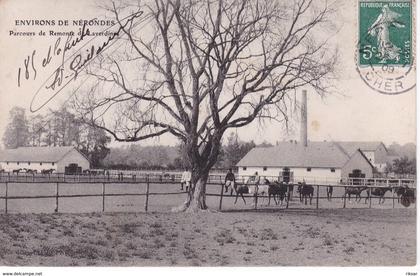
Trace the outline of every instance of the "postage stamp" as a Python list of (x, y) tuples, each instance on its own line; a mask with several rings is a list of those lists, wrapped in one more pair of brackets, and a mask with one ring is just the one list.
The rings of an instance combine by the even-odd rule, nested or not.
[(358, 24), (358, 44), (356, 56), (357, 62), (357, 70), (365, 83), (370, 87), (378, 92), (386, 94), (399, 94), (411, 90), (414, 86), (414, 79), (415, 71), (413, 62), (414, 58), (413, 39), (413, 27), (412, 5), (411, 1), (377, 1), (361, 0), (358, 4), (358, 11), (359, 15)]

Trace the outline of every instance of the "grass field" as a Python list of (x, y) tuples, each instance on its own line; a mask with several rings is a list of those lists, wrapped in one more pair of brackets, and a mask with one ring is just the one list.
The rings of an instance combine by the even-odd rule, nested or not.
[(300, 209), (278, 210), (274, 212), (263, 211), (253, 212), (209, 212), (197, 214), (169, 213), (94, 213), (72, 214), (16, 214), (0, 215), (0, 264), (10, 266), (148, 266), (245, 266), (249, 265), (300, 266), (304, 265), (319, 266), (383, 266), (416, 265), (416, 216), (415, 209), (322, 209), (318, 210)]

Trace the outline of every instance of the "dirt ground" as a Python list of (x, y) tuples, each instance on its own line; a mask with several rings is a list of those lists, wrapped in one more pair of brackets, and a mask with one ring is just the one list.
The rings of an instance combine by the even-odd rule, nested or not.
[(359, 266), (383, 266), (416, 265), (416, 209), (325, 209), (315, 210), (291, 209), (272, 212), (209, 212), (197, 214), (153, 213), (96, 213), (74, 214), (18, 214), (0, 215), (0, 264), (9, 266), (189, 266)]

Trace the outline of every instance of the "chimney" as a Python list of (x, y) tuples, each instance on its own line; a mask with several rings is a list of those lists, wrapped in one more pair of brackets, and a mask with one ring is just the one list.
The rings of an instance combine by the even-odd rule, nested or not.
[(308, 142), (307, 137), (307, 92), (306, 90), (302, 90), (302, 94), (301, 111), (301, 121), (300, 138), (301, 142), (304, 147), (307, 147)]

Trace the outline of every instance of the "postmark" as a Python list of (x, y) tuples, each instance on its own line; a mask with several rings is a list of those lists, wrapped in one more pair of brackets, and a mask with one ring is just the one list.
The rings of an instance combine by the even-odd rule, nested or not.
[(410, 91), (415, 87), (415, 54), (413, 44), (413, 25), (412, 2), (408, 0), (393, 1), (387, 0), (377, 1), (359, 0), (358, 5), (358, 43), (355, 57), (356, 61), (356, 68), (363, 81), (372, 89), (380, 93), (391, 95), (395, 95)]

